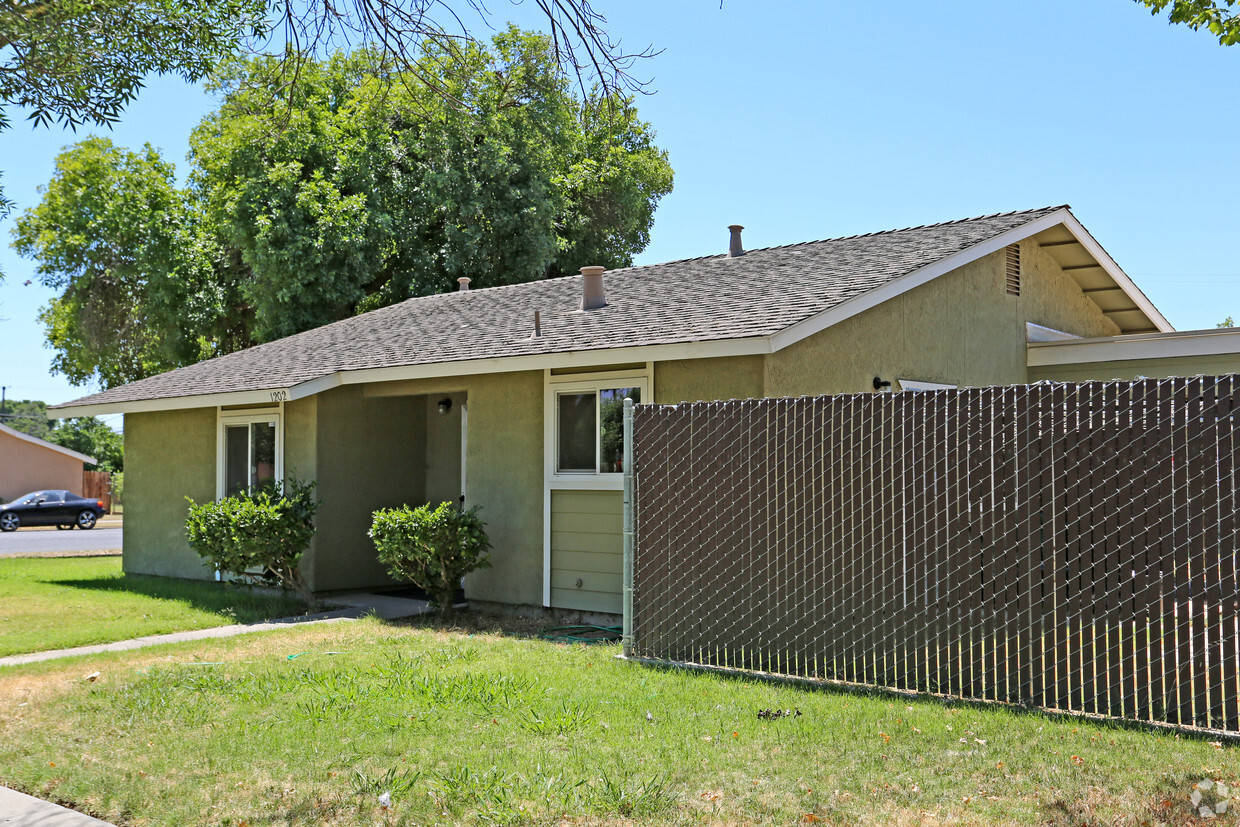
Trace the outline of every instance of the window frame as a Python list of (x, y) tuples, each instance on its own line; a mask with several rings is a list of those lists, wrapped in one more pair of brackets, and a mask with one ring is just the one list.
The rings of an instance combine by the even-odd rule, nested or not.
[[(284, 478), (284, 407), (282, 402), (277, 407), (236, 411), (218, 410), (217, 419), (216, 494), (216, 500), (226, 497), (227, 427), (244, 425), (248, 428), (255, 423), (275, 422), (275, 460), (274, 477), (282, 482)], [(252, 436), (248, 451), (253, 449)]]
[[(547, 375), (544, 418), (545, 480), (548, 485), (560, 488), (586, 488), (619, 489), (623, 487), (623, 472), (599, 472), (601, 461), (598, 433), (601, 427), (601, 406), (597, 398), (600, 391), (626, 387), (639, 387), (642, 401), (649, 402), (651, 391), (650, 370), (646, 368), (583, 374), (571, 374), (560, 376)], [(559, 470), (559, 439), (560, 395), (590, 393), (595, 395), (595, 417), (594, 436), (595, 470)]]

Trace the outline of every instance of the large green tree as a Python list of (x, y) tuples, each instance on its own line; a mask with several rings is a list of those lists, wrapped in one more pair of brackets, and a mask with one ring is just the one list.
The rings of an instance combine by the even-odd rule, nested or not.
[(15, 250), (35, 261), (38, 281), (60, 293), (40, 314), (54, 353), (53, 369), (79, 385), (95, 380), (106, 388), (193, 361), (200, 353), (199, 337), (209, 334), (215, 308), (199, 306), (212, 298), (214, 276), (197, 240), (185, 194), (176, 187), (173, 170), (149, 144), (137, 153), (118, 148), (105, 138), (90, 137), (58, 155), (53, 180), (41, 189), (42, 201), (19, 217), (13, 232)]
[(106, 387), (209, 356), (297, 332), (413, 296), (453, 289), (462, 275), (481, 288), (575, 271), (584, 265), (625, 266), (647, 244), (656, 204), (672, 187), (672, 170), (628, 96), (598, 90), (579, 98), (558, 65), (548, 38), (508, 29), (489, 47), (468, 45), (448, 59), (438, 45), (428, 45), (413, 72), (405, 72), (371, 49), (304, 64), (296, 83), (287, 83), (276, 57), (231, 61), (215, 78), (223, 105), (192, 134), (190, 190), (177, 192), (170, 169), (151, 152), (127, 153), (95, 138), (65, 152), (41, 204), (18, 221), (16, 248), (37, 261), (41, 281), (63, 292), (44, 314), (58, 369), (76, 383), (94, 379)]
[(1221, 45), (1234, 45), (1240, 42), (1240, 0), (1135, 0), (1150, 9), (1152, 14), (1157, 15), (1169, 8), (1168, 19), (1171, 24), (1184, 24), (1195, 30), (1205, 28), (1218, 38)]
[(429, 48), (413, 74), (400, 73), (394, 84), (381, 57), (369, 51), (306, 64), (296, 85), (282, 84), (270, 58), (234, 65), (222, 83), (224, 104), (196, 130), (191, 140), (194, 190), (224, 248), (236, 249), (248, 271), (240, 291), (254, 314), (254, 336), (264, 341), (410, 297), (453, 289), (459, 277), (469, 276), (477, 287), (524, 281), (594, 263), (621, 267), (646, 245), (656, 203), (671, 187), (672, 169), (628, 97), (598, 93), (578, 101), (557, 69), (548, 39), (510, 30), (496, 36), (491, 50), (472, 45), (447, 62), (438, 48)]
[[(297, 77), (304, 57), (324, 53), (340, 43), (369, 44), (391, 60), (409, 69), (425, 44), (439, 45), (449, 57), (474, 40), (473, 28), (489, 28), (492, 13), (478, 0), (348, 0), (319, 3), (296, 0), (0, 0), (0, 130), (8, 126), (6, 106), (24, 107), (36, 124), (106, 125), (116, 121), (150, 74), (175, 74), (196, 82), (225, 56), (262, 50), (282, 43), (290, 46), (279, 66), (285, 79)], [(586, 0), (534, 0), (547, 23), (560, 67), (582, 79), (593, 77), (610, 90), (641, 86), (629, 72), (637, 58), (652, 55), (651, 49), (627, 53), (607, 31), (606, 18)], [(10, 206), (0, 191), (0, 218)]]

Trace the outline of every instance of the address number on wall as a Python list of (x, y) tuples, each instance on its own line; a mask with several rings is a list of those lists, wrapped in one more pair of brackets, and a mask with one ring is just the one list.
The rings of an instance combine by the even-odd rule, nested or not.
[(284, 402), (288, 401), (288, 391), (284, 390), (270, 392), (271, 401), (276, 402)]

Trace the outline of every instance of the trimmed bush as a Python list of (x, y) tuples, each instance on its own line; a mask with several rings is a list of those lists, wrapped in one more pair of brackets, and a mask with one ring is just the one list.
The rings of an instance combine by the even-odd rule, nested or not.
[(293, 590), (311, 607), (318, 605), (299, 569), (299, 563), (314, 534), (314, 516), (321, 504), (313, 496), (315, 481), (305, 482), (290, 478), (285, 486), (269, 485), (214, 501), (198, 504), (191, 499), (186, 531), (190, 546), (219, 570), (248, 583)]
[(477, 516), (477, 506), (465, 511), (459, 510), (453, 503), (445, 502), (432, 509), (429, 504), (412, 509), (408, 506), (375, 511), (369, 535), (376, 547), (379, 561), (385, 565), (393, 578), (409, 582), (426, 591), (445, 618), (452, 615), (455, 594), (462, 577), (473, 571), (491, 566), (486, 556), (491, 546), (482, 522)]

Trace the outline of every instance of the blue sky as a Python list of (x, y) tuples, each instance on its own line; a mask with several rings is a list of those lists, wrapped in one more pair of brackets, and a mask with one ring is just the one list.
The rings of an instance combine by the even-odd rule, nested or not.
[[(675, 190), (659, 206), (651, 241), (639, 264), (726, 251), (728, 223), (743, 223), (747, 247), (768, 246), (1065, 203), (1179, 330), (1213, 326), (1228, 315), (1240, 316), (1240, 263), (1236, 259), (1240, 190), (1234, 178), (1236, 137), (1240, 134), (1240, 47), (1223, 48), (1207, 34), (1169, 25), (1130, 0), (1021, 0), (931, 3), (895, 0), (881, 4), (694, 0), (594, 0), (626, 45), (662, 47), (664, 53), (641, 67), (656, 93), (638, 102), (676, 170)], [(11, 397), (64, 401), (89, 392), (53, 375), (36, 314), (53, 294), (32, 283), (32, 266), (7, 247), (12, 220), (0, 223), (0, 319), (0, 382)], [(184, 173), (188, 133), (215, 101), (175, 79), (155, 79), (110, 135), (120, 145), (154, 144)], [(14, 115), (15, 128), (0, 134), (0, 166), (7, 195), (24, 208), (34, 205), (60, 148), (87, 135), (32, 128)], [(532, 6), (490, 3), (498, 21), (536, 22)]]

